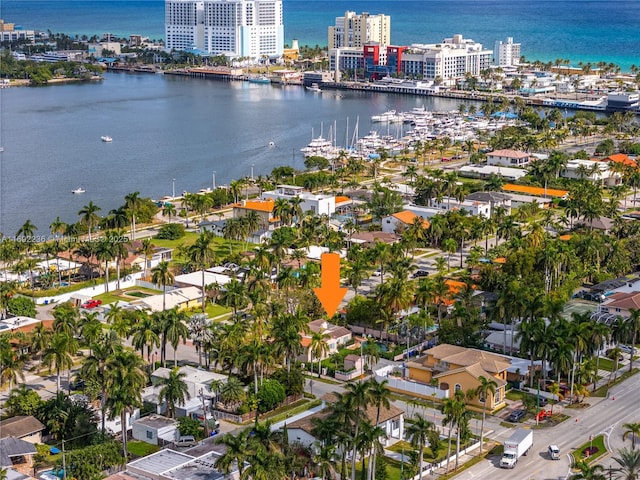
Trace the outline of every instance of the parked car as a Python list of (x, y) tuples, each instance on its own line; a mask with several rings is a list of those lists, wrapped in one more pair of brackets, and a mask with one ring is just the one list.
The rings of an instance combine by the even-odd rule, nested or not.
[(511, 413), (507, 418), (506, 420), (510, 422), (516, 423), (521, 421), (524, 417), (526, 415), (526, 411), (522, 410), (515, 410), (511, 412)]
[(427, 270), (418, 269), (420, 270), (416, 270), (413, 274), (413, 278), (426, 277), (430, 274), (429, 273)]
[(88, 309), (96, 308), (102, 304), (102, 301), (98, 299), (91, 299), (93, 300), (89, 300), (81, 305), (81, 308)]
[(630, 347), (632, 346), (624, 345), (618, 345), (618, 346), (622, 352), (629, 354), (635, 354), (636, 352), (635, 348)]
[(179, 439), (174, 444), (178, 447), (191, 447), (197, 445), (197, 442), (194, 436), (189, 435), (187, 436), (180, 436)]
[(378, 277), (381, 276), (381, 271), (380, 269), (376, 269), (373, 273), (373, 277), (374, 276)]
[(543, 407), (548, 405), (548, 400), (547, 398), (542, 396), (538, 396), (537, 401), (536, 401), (538, 406)]
[(559, 460), (560, 458), (560, 450), (558, 446), (556, 445), (549, 445), (548, 448), (548, 454), (551, 460)]

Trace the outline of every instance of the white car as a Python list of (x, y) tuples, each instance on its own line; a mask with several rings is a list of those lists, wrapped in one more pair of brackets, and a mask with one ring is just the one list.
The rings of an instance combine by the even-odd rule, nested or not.
[(374, 276), (378, 277), (381, 276), (381, 271), (380, 269), (376, 269), (373, 273), (373, 277)]
[(556, 445), (549, 445), (548, 450), (548, 452), (550, 459), (555, 460), (559, 460), (560, 458), (560, 450), (558, 446)]

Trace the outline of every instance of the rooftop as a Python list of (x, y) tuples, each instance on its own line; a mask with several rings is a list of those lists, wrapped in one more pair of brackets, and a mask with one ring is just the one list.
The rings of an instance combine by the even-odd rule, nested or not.
[(44, 430), (45, 426), (33, 416), (16, 416), (0, 421), (0, 438), (11, 437), (21, 438)]

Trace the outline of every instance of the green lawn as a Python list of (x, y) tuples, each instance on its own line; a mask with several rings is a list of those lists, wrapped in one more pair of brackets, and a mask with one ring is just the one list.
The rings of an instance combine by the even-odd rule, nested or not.
[[(599, 435), (594, 437), (592, 441), (587, 441), (584, 443), (574, 451), (572, 453), (574, 467), (578, 462), (585, 461), (590, 464), (599, 457), (607, 453), (607, 450), (604, 441), (604, 435)], [(585, 457), (582, 452), (590, 446), (597, 447), (598, 451), (589, 457)]]
[(221, 315), (232, 313), (232, 309), (221, 305), (208, 303), (206, 309), (205, 308), (206, 313), (209, 318), (213, 318), (217, 317)]
[[(385, 457), (385, 461), (387, 462), (386, 470), (387, 476), (387, 480), (400, 480), (402, 477), (401, 472), (401, 468), (400, 463), (392, 459)], [(362, 473), (362, 462), (358, 462), (356, 465), (356, 478), (360, 480)], [(347, 462), (347, 468), (350, 473), (350, 462)], [(365, 469), (368, 464), (368, 460), (365, 460)]]
[(591, 397), (604, 397), (607, 393), (610, 387), (612, 387), (620, 383), (638, 372), (638, 368), (634, 368), (630, 373), (628, 369), (621, 374), (619, 374), (616, 380), (611, 382), (609, 385), (605, 384), (595, 390), (597, 391), (591, 393)]
[(160, 448), (156, 445), (152, 445), (142, 441), (136, 441), (132, 440), (132, 441), (127, 442), (127, 450), (132, 454), (138, 457), (143, 457), (159, 451)]
[[(433, 462), (438, 462), (446, 458), (447, 448), (446, 438), (440, 442), (440, 446), (434, 457), (430, 447), (427, 445), (424, 451), (424, 461)], [(387, 449), (397, 453), (404, 453), (406, 454), (410, 451), (415, 450), (408, 441), (399, 441)], [(455, 438), (452, 436), (452, 453), (455, 452)], [(461, 450), (465, 447), (461, 444)]]
[(94, 298), (102, 301), (102, 304), (109, 304), (117, 302), (127, 302), (127, 300), (124, 300), (123, 297), (114, 294), (110, 292), (108, 292), (95, 296)]
[[(216, 258), (220, 258), (225, 257), (231, 253), (253, 248), (253, 244), (246, 244), (242, 242), (228, 240), (220, 237), (213, 237), (213, 246)], [(153, 244), (159, 247), (170, 248), (176, 249), (181, 246), (185, 247), (194, 244), (199, 235), (200, 234), (193, 232), (186, 232), (184, 237), (176, 240), (166, 240), (154, 238), (152, 240)], [(174, 251), (172, 263), (181, 263), (185, 261), (178, 251)]]

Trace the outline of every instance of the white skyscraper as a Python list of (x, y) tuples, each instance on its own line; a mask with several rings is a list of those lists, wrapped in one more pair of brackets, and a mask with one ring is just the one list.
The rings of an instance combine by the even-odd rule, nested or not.
[(223, 54), (233, 58), (241, 57), (258, 58), (265, 56), (276, 57), (283, 55), (284, 36), (282, 0), (165, 0), (165, 30), (166, 38), (165, 45), (168, 50), (182, 50), (197, 49), (213, 55)]
[(510, 66), (519, 64), (521, 53), (521, 43), (513, 43), (513, 37), (507, 37), (506, 42), (498, 41), (495, 43), (494, 54), (494, 65), (499, 66)]
[(390, 35), (391, 21), (388, 15), (381, 14), (371, 15), (365, 11), (361, 14), (357, 14), (348, 10), (343, 17), (336, 17), (334, 26), (329, 26), (328, 39), (328, 48), (362, 47), (366, 43), (377, 43), (385, 46), (390, 44)]

